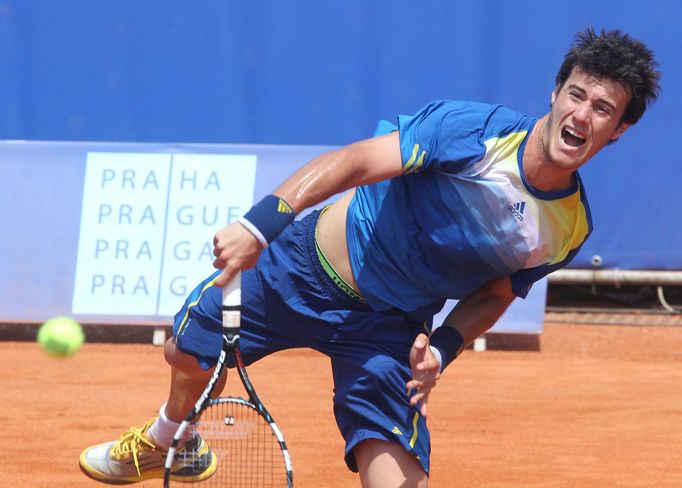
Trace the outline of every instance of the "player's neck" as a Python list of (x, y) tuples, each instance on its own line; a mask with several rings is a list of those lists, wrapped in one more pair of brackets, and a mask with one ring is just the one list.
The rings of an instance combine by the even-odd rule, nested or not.
[(523, 169), (526, 180), (533, 188), (545, 192), (554, 192), (564, 190), (573, 186), (574, 182), (574, 175), (572, 171), (568, 172), (556, 167), (552, 162), (543, 136), (547, 129), (547, 125), (548, 115), (545, 116), (538, 120), (533, 128), (525, 147), (523, 155)]

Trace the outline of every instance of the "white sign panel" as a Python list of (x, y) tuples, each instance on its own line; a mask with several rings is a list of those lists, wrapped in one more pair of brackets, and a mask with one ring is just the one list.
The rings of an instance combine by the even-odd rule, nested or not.
[(191, 288), (213, 271), (212, 239), (215, 232), (245, 213), (252, 204), (255, 181), (256, 155), (113, 153), (88, 153), (72, 309), (73, 314), (154, 315), (169, 316), (177, 312)]

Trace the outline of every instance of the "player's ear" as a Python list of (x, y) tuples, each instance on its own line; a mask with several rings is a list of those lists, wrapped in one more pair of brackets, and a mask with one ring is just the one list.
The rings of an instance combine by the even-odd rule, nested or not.
[(558, 95), (558, 94), (560, 87), (558, 86), (556, 86), (552, 92), (551, 94), (550, 101), (550, 107), (553, 105)]
[(624, 132), (632, 125), (621, 121), (617, 128), (615, 129), (610, 138), (611, 141), (614, 142), (619, 139)]

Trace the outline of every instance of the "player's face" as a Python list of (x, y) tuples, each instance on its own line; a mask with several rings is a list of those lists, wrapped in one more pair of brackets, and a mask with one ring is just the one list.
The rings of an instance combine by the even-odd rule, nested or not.
[(621, 118), (631, 97), (620, 83), (606, 78), (597, 78), (575, 67), (562, 87), (557, 88), (552, 94), (552, 106), (542, 139), (542, 143), (545, 155), (551, 164), (559, 169), (572, 172), (581, 166), (611, 141), (615, 141), (628, 128), (629, 124), (621, 123)]

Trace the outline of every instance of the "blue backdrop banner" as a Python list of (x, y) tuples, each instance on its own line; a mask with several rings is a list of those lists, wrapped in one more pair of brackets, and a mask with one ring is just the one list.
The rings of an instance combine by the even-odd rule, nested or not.
[[(643, 41), (655, 52), (662, 72), (660, 100), (618, 142), (606, 148), (581, 171), (594, 217), (594, 232), (573, 263), (574, 267), (591, 268), (592, 256), (600, 256), (603, 268), (640, 269), (682, 269), (682, 230), (677, 213), (682, 206), (676, 146), (682, 110), (682, 32), (679, 27), (682, 5), (678, 0), (620, 1), (575, 0), (558, 13), (557, 3), (544, 0), (430, 0), (424, 3), (407, 0), (349, 0), (344, 2), (203, 0), (199, 2), (119, 0), (115, 2), (91, 1), (3, 0), (0, 5), (0, 56), (2, 60), (0, 140), (21, 140), (173, 142), (227, 144), (343, 145), (371, 135), (377, 121), (415, 112), (431, 99), (450, 98), (501, 104), (536, 117), (547, 112), (557, 70), (576, 33), (588, 27), (620, 29)], [(70, 198), (63, 202), (59, 186), (49, 189), (46, 182), (86, 178), (77, 165), (59, 165), (55, 158), (67, 157), (52, 146), (33, 146), (31, 164), (37, 173), (27, 181), (16, 181), (17, 161), (1, 160), (0, 186), (24, 186), (21, 198), (57, 198), (61, 205), (80, 205)], [(173, 173), (156, 174), (146, 185), (148, 191), (167, 182), (184, 161), (160, 162), (173, 167)], [(34, 228), (48, 242), (59, 245), (59, 234), (43, 233), (57, 224)], [(31, 225), (3, 212), (0, 217), (22, 227)], [(258, 176), (256, 185), (268, 186), (270, 175)], [(117, 252), (115, 240), (99, 253)], [(101, 210), (121, 213), (122, 220), (128, 207)], [(105, 164), (92, 155), (89, 164)], [(205, 145), (197, 151), (211, 153)]]
[[(0, 142), (0, 207), (2, 211), (2, 238), (0, 242), (0, 322), (41, 322), (56, 315), (67, 314), (87, 323), (136, 324), (168, 324), (194, 286), (213, 271), (212, 239), (215, 232), (244, 214), (256, 200), (271, 192), (283, 178), (305, 162), (328, 148), (321, 146), (287, 146), (31, 142)], [(527, 301), (518, 300), (508, 317), (497, 326), (506, 332), (538, 333), (542, 328), (546, 283), (537, 285)]]

